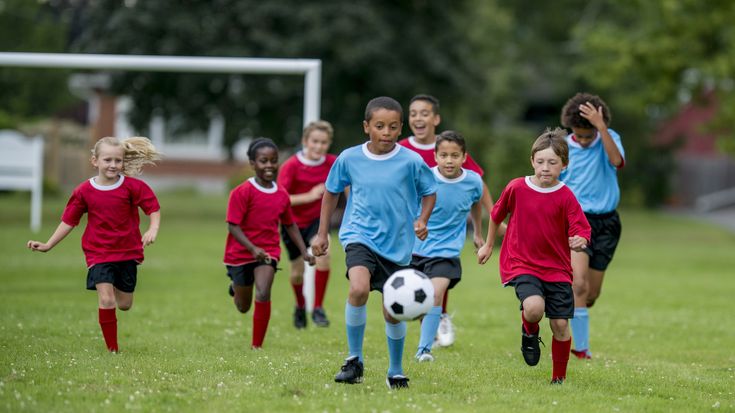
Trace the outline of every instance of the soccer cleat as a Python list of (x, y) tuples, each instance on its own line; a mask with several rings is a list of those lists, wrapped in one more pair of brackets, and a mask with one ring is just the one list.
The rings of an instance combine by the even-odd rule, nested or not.
[(356, 355), (347, 358), (335, 377), (335, 382), (351, 384), (361, 383), (363, 380), (363, 373), (364, 371), (363, 364)]
[(408, 388), (409, 386), (409, 379), (403, 375), (394, 375), (394, 376), (386, 378), (386, 382), (387, 386), (391, 389), (395, 389)]
[(556, 377), (558, 378), (553, 378), (550, 383), (552, 385), (560, 385), (564, 383), (565, 379), (566, 378), (560, 377)]
[(534, 334), (530, 334), (526, 333), (525, 329), (522, 325), (522, 344), (521, 349), (523, 357), (525, 361), (529, 366), (533, 366), (537, 365), (540, 359), (540, 355), (541, 353), (539, 343), (543, 344), (538, 332)]
[(312, 315), (312, 319), (314, 324), (319, 327), (328, 327), (330, 323), (323, 308), (319, 307), (313, 309)]
[(228, 287), (228, 292), (229, 296), (234, 297), (234, 290), (232, 285), (231, 283)]
[(452, 317), (448, 314), (444, 312), (441, 316), (439, 326), (435, 340), (435, 342), (438, 346), (445, 347), (450, 346), (454, 343), (455, 339), (455, 335), (453, 326), (452, 321)]
[(571, 349), (571, 353), (578, 359), (582, 359), (583, 360), (588, 359), (592, 359), (591, 354), (588, 349), (581, 350), (577, 350)]
[(430, 350), (424, 349), (423, 349), (419, 351), (419, 352), (415, 357), (418, 362), (433, 362), (434, 358)]
[(300, 308), (296, 307), (294, 312), (293, 319), (294, 324), (295, 328), (299, 329), (303, 329), (306, 328), (307, 324), (306, 312), (304, 308)]

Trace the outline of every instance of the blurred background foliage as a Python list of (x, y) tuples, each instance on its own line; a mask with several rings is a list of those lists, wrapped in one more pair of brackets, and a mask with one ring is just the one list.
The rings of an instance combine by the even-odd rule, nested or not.
[[(442, 129), (456, 129), (467, 137), (472, 152), (487, 170), (487, 182), (496, 197), (510, 178), (528, 174), (530, 144), (546, 127), (559, 125), (559, 112), (566, 99), (581, 90), (601, 95), (611, 107), (614, 128), (623, 136), (627, 157), (621, 176), (625, 202), (655, 207), (667, 197), (673, 147), (654, 143), (655, 130), (685, 104), (711, 93), (719, 104), (711, 130), (718, 134), (720, 148), (735, 154), (732, 125), (735, 121), (734, 77), (735, 69), (735, 3), (728, 0), (662, 0), (658, 1), (564, 0), (549, 2), (499, 0), (413, 1), (366, 0), (305, 2), (293, 0), (159, 0), (155, 1), (117, 0), (0, 0), (0, 44), (3, 51), (32, 51), (164, 55), (300, 58), (322, 59), (322, 117), (336, 125), (335, 152), (364, 140), (361, 124), (365, 102), (377, 95), (390, 95), (405, 104), (417, 93), (430, 93), (441, 99)], [(226, 120), (226, 144), (231, 145), (242, 136), (270, 136), (282, 145), (297, 146), (301, 134), (303, 85), (300, 77), (119, 72), (114, 75), (113, 91), (131, 96), (136, 106), (131, 118), (135, 126), (143, 129), (155, 110), (185, 115), (181, 128), (202, 128), (216, 109)], [(0, 126), (63, 109), (66, 99), (65, 72), (0, 69)], [(411, 134), (406, 124), (403, 136)]]

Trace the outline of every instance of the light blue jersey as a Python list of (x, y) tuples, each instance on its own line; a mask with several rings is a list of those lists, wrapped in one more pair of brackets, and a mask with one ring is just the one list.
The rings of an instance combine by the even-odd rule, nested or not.
[(412, 254), (424, 257), (442, 257), (451, 258), (459, 256), (465, 242), (467, 225), (467, 217), (473, 204), (481, 199), (483, 191), (483, 183), (481, 178), (477, 173), (464, 169), (459, 177), (451, 179), (441, 175), (437, 167), (433, 167), (432, 171), (437, 184), (437, 200), (427, 225), (428, 235), (424, 241), (416, 240)]
[[(569, 165), (562, 173), (560, 178), (574, 193), (585, 213), (601, 214), (613, 211), (617, 208), (620, 198), (620, 191), (617, 178), (617, 168), (610, 161), (605, 151), (601, 136), (599, 131), (594, 141), (587, 147), (583, 147), (573, 139), (571, 134), (566, 137), (569, 148)], [(607, 129), (624, 160), (625, 155), (620, 136), (613, 129)]]
[(353, 243), (363, 244), (379, 255), (399, 265), (409, 265), (415, 237), (413, 223), (418, 215), (421, 197), (436, 193), (436, 184), (433, 175), (420, 156), (410, 150), (398, 145), (391, 152), (381, 155), (376, 155), (369, 152), (366, 143), (346, 149), (340, 154), (331, 169), (325, 184), (327, 191), (337, 194), (350, 185), (350, 191), (339, 235), (343, 247)]

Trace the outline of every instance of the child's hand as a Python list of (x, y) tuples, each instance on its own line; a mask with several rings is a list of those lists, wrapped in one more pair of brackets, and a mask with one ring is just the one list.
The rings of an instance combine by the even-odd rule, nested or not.
[(473, 236), (473, 241), (475, 248), (476, 251), (480, 249), (484, 244), (485, 243), (485, 239), (477, 234)]
[(583, 103), (579, 107), (581, 116), (586, 119), (598, 130), (603, 130), (608, 128), (604, 120), (603, 113), (603, 107), (601, 106), (597, 108), (590, 102)]
[(492, 243), (488, 243), (484, 245), (477, 251), (478, 261), (478, 263), (482, 265), (486, 263), (489, 259), (491, 256), (493, 251), (493, 247)]
[(319, 200), (321, 199), (326, 190), (325, 184), (321, 183), (311, 188), (309, 192), (310, 196), (314, 201)]
[(428, 235), (428, 230), (426, 226), (426, 223), (421, 220), (416, 220), (414, 223), (414, 230), (416, 235), (419, 239), (423, 241)]
[(46, 252), (50, 250), (51, 249), (48, 245), (48, 244), (37, 241), (29, 240), (27, 243), (27, 247), (33, 251)]
[(574, 236), (570, 237), (569, 238), (569, 246), (571, 250), (578, 252), (580, 252), (586, 248), (587, 244), (587, 240), (584, 238), (577, 235)]
[(326, 254), (329, 246), (329, 242), (327, 237), (318, 234), (311, 243), (311, 247), (313, 255), (317, 257), (322, 256)]
[(256, 261), (265, 263), (267, 264), (271, 262), (271, 258), (267, 252), (261, 248), (257, 247), (254, 246), (251, 252)]
[(154, 243), (157, 237), (157, 234), (158, 230), (153, 228), (151, 228), (143, 234), (142, 239), (143, 248)]
[(316, 261), (316, 258), (311, 254), (309, 254), (308, 252), (305, 254), (303, 254), (303, 260), (306, 262), (310, 265), (315, 265)]

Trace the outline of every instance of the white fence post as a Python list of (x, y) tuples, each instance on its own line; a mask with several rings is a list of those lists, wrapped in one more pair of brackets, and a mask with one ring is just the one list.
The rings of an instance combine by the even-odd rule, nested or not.
[(30, 139), (18, 132), (10, 130), (1, 130), (0, 135), (0, 189), (21, 190), (31, 191), (31, 210), (30, 227), (33, 232), (38, 232), (41, 226), (43, 167), (43, 139), (39, 136)]

